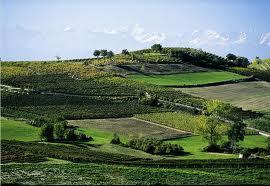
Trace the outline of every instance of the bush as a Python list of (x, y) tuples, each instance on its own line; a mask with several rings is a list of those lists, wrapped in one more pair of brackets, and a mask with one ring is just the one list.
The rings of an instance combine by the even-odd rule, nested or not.
[(114, 132), (113, 138), (110, 143), (113, 144), (121, 144), (121, 142), (119, 136), (115, 133)]
[(148, 153), (152, 154), (163, 155), (182, 155), (183, 153), (183, 148), (180, 146), (175, 144), (165, 143), (163, 141), (155, 139), (141, 138), (139, 139), (132, 139), (132, 140), (128, 142), (127, 146), (132, 148), (135, 149), (141, 150)]
[(225, 151), (219, 146), (220, 145), (215, 144), (211, 144), (207, 146), (208, 147), (203, 148), (203, 152), (220, 152), (218, 153), (223, 152)]
[(53, 141), (54, 137), (53, 139), (53, 125), (49, 124), (46, 124), (41, 127), (41, 131), (40, 136), (42, 140), (49, 141)]
[(70, 141), (76, 141), (77, 140), (77, 136), (74, 129), (66, 129), (64, 133), (64, 136), (65, 140)]
[(84, 133), (79, 133), (77, 136), (77, 140), (80, 141), (90, 141), (94, 139), (91, 137), (86, 136)]

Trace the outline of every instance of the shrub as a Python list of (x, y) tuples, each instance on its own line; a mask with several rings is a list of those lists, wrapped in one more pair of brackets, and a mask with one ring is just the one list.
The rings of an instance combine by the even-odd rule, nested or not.
[(132, 140), (128, 142), (127, 146), (132, 148), (135, 149), (141, 150), (148, 153), (152, 154), (163, 155), (179, 155), (183, 154), (183, 148), (180, 146), (175, 144), (165, 143), (163, 141), (151, 138), (152, 139), (144, 138), (140, 138), (138, 139), (132, 139)]
[(225, 152), (223, 150), (219, 145), (215, 144), (211, 144), (203, 148), (203, 152)]
[(113, 136), (113, 137), (110, 143), (113, 144), (121, 144), (121, 142), (119, 137), (115, 132)]
[(74, 130), (75, 129), (66, 129), (64, 133), (64, 138), (68, 141), (76, 141), (77, 140), (77, 136)]
[(53, 139), (53, 125), (49, 124), (46, 124), (42, 126), (41, 129), (40, 137), (42, 140), (49, 141), (53, 141), (54, 137)]
[(90, 141), (94, 139), (91, 137), (86, 136), (84, 133), (79, 133), (77, 136), (77, 140), (80, 141)]

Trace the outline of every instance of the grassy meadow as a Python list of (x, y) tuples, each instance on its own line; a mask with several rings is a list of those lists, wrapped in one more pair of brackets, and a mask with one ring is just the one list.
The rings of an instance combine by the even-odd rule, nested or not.
[(9, 140), (28, 141), (35, 141), (39, 140), (39, 138), (40, 128), (34, 127), (29, 125), (22, 121), (18, 121), (1, 117), (1, 141), (2, 139)]
[(219, 71), (215, 71), (211, 72), (204, 72), (184, 73), (177, 74), (161, 75), (141, 75), (143, 74), (137, 75), (129, 75), (128, 78), (134, 80), (152, 84), (164, 86), (173, 86), (194, 85), (200, 85), (225, 81), (247, 78), (246, 76), (241, 75), (229, 72)]

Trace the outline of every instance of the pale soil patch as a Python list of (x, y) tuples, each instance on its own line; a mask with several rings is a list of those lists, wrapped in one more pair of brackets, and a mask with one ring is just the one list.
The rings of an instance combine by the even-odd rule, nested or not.
[(209, 99), (218, 99), (232, 104), (236, 106), (241, 107), (245, 110), (251, 110), (263, 112), (270, 113), (270, 83), (263, 81), (256, 81), (252, 82), (242, 82), (234, 84), (230, 84), (215, 86), (204, 87), (192, 88), (180, 88), (176, 89), (190, 94), (201, 97)]
[(184, 135), (189, 134), (189, 133), (167, 127), (162, 126), (145, 121), (132, 118), (111, 118), (107, 119), (97, 119), (75, 120), (70, 120), (68, 121), (70, 125), (78, 126), (78, 127), (91, 129), (92, 128), (115, 133), (132, 138), (137, 137), (148, 137), (162, 139), (171, 139), (181, 137)]

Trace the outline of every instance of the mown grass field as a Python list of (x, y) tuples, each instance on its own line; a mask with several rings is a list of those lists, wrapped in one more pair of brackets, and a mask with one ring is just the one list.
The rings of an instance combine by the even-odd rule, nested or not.
[(247, 110), (251, 110), (263, 112), (270, 113), (270, 83), (262, 81), (255, 81), (253, 82), (242, 82), (235, 84), (230, 84), (215, 86), (204, 87), (192, 88), (180, 88), (181, 91), (197, 96), (209, 99), (218, 99), (232, 104)]
[(1, 117), (1, 140), (4, 139), (9, 140), (28, 141), (34, 141), (39, 140), (39, 138), (40, 128), (34, 127), (29, 125), (22, 121), (17, 121)]
[(1, 165), (1, 183), (4, 184), (10, 183), (23, 184), (44, 184), (44, 183), (53, 185), (58, 184), (66, 184), (71, 185), (75, 184), (84, 185), (94, 185), (99, 184), (106, 185), (119, 184), (128, 185), (146, 185), (150, 184), (152, 185), (159, 184), (157, 185), (188, 184), (234, 184), (269, 184), (270, 180), (269, 177), (270, 169), (266, 168), (210, 168), (206, 169), (196, 168), (165, 168), (143, 167), (125, 166), (117, 165), (95, 164), (89, 164), (19, 164)]
[(128, 78), (130, 79), (143, 82), (157, 85), (168, 86), (174, 86), (193, 85), (199, 85), (219, 82), (246, 78), (248, 77), (237, 74), (229, 72), (219, 71), (214, 71), (212, 72), (204, 72), (184, 73), (179, 74), (159, 75), (129, 75)]
[(116, 133), (123, 136), (130, 138), (146, 137), (151, 138), (166, 139), (170, 139), (179, 137), (183, 136), (184, 132), (178, 131), (173, 129), (167, 128), (153, 124), (149, 123), (150, 122), (138, 120), (134, 118), (110, 118), (108, 119), (100, 119), (78, 120), (70, 120), (68, 121), (70, 125), (76, 126), (87, 129), (96, 130), (113, 133)]

